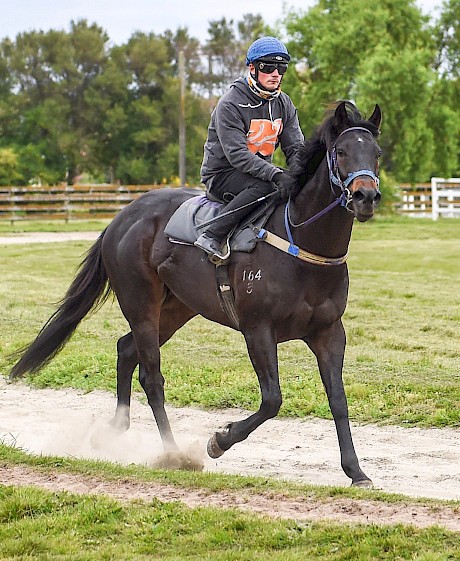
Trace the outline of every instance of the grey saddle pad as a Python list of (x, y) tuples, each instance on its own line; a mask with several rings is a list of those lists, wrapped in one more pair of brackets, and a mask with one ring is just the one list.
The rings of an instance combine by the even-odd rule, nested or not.
[[(214, 218), (222, 207), (222, 203), (211, 201), (204, 195), (198, 195), (187, 200), (179, 207), (171, 217), (166, 226), (164, 232), (169, 238), (171, 242), (180, 243), (193, 244), (199, 236), (206, 231), (206, 226), (200, 229), (199, 226)], [(274, 208), (275, 204), (263, 203), (256, 208), (235, 230), (230, 239), (230, 248), (234, 251), (238, 251), (249, 252), (253, 250), (257, 242), (257, 231), (264, 225)]]

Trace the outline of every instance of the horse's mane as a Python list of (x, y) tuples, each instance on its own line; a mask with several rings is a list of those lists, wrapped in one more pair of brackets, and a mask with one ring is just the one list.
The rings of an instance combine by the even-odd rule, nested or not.
[(327, 149), (331, 147), (337, 137), (345, 128), (357, 126), (367, 128), (376, 138), (379, 134), (379, 129), (372, 123), (367, 120), (351, 102), (345, 100), (345, 107), (347, 115), (347, 122), (338, 128), (334, 117), (336, 109), (343, 101), (338, 101), (331, 104), (327, 109), (323, 120), (317, 127), (311, 137), (303, 142), (297, 149), (289, 169), (298, 176), (300, 185), (304, 185), (315, 172), (326, 154)]

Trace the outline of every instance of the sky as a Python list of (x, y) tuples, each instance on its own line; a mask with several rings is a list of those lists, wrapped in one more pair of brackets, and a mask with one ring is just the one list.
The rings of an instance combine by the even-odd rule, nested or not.
[[(68, 31), (71, 20), (87, 19), (89, 23), (96, 23), (106, 31), (111, 41), (116, 44), (126, 43), (131, 35), (136, 31), (159, 34), (169, 29), (174, 31), (179, 27), (188, 27), (190, 35), (204, 42), (207, 38), (208, 21), (224, 18), (228, 20), (240, 21), (246, 13), (256, 14), (260, 13), (267, 24), (273, 26), (290, 7), (295, 10), (304, 11), (316, 4), (316, 0), (253, 0), (249, 3), (245, 0), (228, 0), (223, 2), (218, 0), (0, 0), (1, 11), (0, 22), (0, 39), (7, 37), (14, 39), (18, 33), (36, 30), (47, 31), (51, 29)], [(415, 0), (425, 14), (436, 15), (443, 0)]]

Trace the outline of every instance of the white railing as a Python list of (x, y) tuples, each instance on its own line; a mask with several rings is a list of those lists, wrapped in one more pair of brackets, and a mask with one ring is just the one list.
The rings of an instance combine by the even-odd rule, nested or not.
[(402, 214), (417, 217), (430, 217), (436, 221), (440, 216), (451, 218), (460, 218), (460, 178), (452, 178), (448, 179), (444, 178), (433, 177), (431, 183), (403, 184), (399, 185), (400, 195), (400, 201), (397, 205), (398, 211)]
[(432, 177), (431, 182), (432, 216), (433, 220), (437, 220), (441, 216), (452, 218), (456, 217), (460, 217), (460, 178), (454, 178), (446, 179), (444, 178)]

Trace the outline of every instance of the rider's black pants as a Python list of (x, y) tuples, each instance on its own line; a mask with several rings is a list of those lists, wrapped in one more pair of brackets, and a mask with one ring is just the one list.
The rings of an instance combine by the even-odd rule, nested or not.
[(223, 201), (230, 201), (219, 211), (222, 213), (234, 212), (216, 221), (208, 228), (207, 233), (212, 237), (221, 240), (226, 236), (231, 229), (255, 209), (257, 205), (252, 203), (261, 197), (267, 195), (275, 190), (274, 185), (268, 181), (263, 181), (248, 174), (243, 173), (236, 169), (228, 172), (224, 172), (213, 177), (211, 182), (210, 193), (216, 198)]

